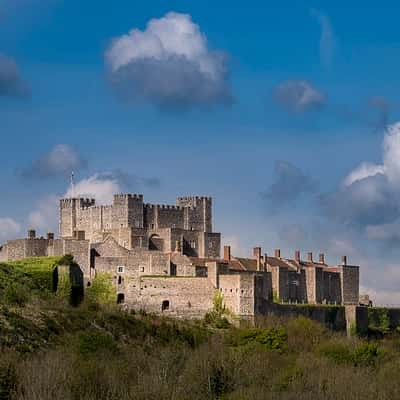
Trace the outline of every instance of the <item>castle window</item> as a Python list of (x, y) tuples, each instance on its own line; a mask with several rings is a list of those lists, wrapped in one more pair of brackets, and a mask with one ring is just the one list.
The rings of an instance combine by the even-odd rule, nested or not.
[(192, 239), (189, 243), (190, 247), (193, 249), (197, 248), (196, 247), (196, 242), (193, 240)]
[(124, 271), (125, 267), (123, 266), (117, 266), (117, 272), (120, 273), (124, 273)]
[(117, 298), (117, 304), (123, 304), (124, 302), (124, 294), (122, 293), (118, 293)]
[(118, 283), (119, 285), (122, 284), (122, 277), (120, 276), (118, 276)]
[(154, 229), (155, 227), (155, 225), (153, 224), (151, 224), (151, 229)]
[(144, 268), (142, 265), (140, 268), (140, 272), (144, 272)]
[(169, 309), (169, 306), (170, 304), (168, 300), (164, 300), (162, 303), (162, 311), (165, 311)]

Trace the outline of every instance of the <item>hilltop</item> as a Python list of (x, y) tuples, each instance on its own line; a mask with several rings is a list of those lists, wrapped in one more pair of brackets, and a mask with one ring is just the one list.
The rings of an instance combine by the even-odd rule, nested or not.
[(224, 316), (221, 304), (200, 321), (180, 321), (139, 313), (127, 313), (108, 303), (104, 294), (109, 288), (98, 283), (79, 306), (71, 306), (68, 282), (59, 278), (55, 283), (55, 268), (73, 260), (46, 257), (0, 264), (0, 399), (188, 399), (308, 399), (312, 397), (320, 399), (386, 399), (400, 398), (400, 384), (397, 378), (400, 366), (400, 337), (394, 332), (377, 341), (368, 341), (355, 337), (348, 339), (341, 334), (330, 331), (315, 322), (305, 318), (287, 319), (264, 319), (256, 322), (256, 327), (236, 327), (228, 323)]

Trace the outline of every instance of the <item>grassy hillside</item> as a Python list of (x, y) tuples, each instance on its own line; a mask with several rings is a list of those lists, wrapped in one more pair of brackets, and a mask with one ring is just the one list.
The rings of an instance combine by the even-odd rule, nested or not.
[(356, 338), (348, 339), (341, 335), (327, 330), (320, 325), (304, 318), (287, 320), (271, 319), (258, 321), (256, 328), (245, 327), (237, 328), (220, 322), (218, 312), (212, 313), (202, 322), (173, 321), (155, 316), (120, 312), (114, 305), (101, 304), (93, 293), (78, 307), (72, 307), (65, 296), (53, 291), (52, 275), (60, 259), (40, 258), (0, 266), (0, 399), (52, 400), (87, 399), (107, 400), (128, 399), (258, 399), (400, 399), (400, 336), (394, 333), (377, 342)]

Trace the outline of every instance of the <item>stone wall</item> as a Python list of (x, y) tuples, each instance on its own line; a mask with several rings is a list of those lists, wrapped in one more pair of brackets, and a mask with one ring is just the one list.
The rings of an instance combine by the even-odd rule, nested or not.
[(270, 302), (266, 302), (260, 311), (260, 315), (266, 316), (271, 315), (288, 318), (293, 318), (301, 316), (314, 320), (322, 324), (331, 329), (342, 331), (346, 331), (346, 316), (345, 307), (341, 306), (309, 305), (295, 305), (279, 304)]
[(36, 238), (34, 239), (23, 239), (11, 240), (7, 242), (7, 260), (12, 261), (29, 257), (34, 257), (47, 256), (47, 239), (41, 238)]
[(147, 312), (161, 313), (172, 316), (186, 318), (200, 318), (213, 307), (213, 300), (215, 289), (211, 282), (206, 278), (174, 277), (163, 278), (157, 277), (142, 277), (138, 278), (130, 278), (126, 286), (124, 296), (126, 302), (136, 310), (144, 310)]
[(359, 300), (359, 266), (341, 266), (340, 271), (342, 294), (342, 300), (343, 304), (358, 304)]

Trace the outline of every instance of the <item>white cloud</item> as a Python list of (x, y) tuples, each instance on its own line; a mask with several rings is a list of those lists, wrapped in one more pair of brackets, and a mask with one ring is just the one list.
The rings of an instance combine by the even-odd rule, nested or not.
[(121, 183), (116, 175), (112, 173), (103, 173), (101, 174), (96, 174), (88, 178), (84, 179), (78, 182), (72, 187), (70, 186), (64, 197), (75, 197), (79, 196), (84, 197), (93, 197), (96, 199), (96, 203), (101, 204), (111, 204), (114, 194), (121, 192)]
[(28, 218), (28, 223), (30, 228), (47, 231), (53, 231), (53, 232), (57, 229), (58, 217), (58, 209), (59, 199), (57, 195), (51, 195), (37, 203), (37, 207), (29, 213)]
[(226, 83), (227, 72), (226, 67), (226, 56), (222, 52), (212, 51), (208, 48), (206, 37), (197, 24), (193, 23), (190, 15), (170, 12), (163, 17), (149, 21), (144, 31), (133, 29), (126, 34), (114, 39), (111, 45), (105, 54), (106, 61), (110, 68), (112, 80), (117, 89), (127, 98), (145, 98), (159, 105), (188, 105), (230, 102), (232, 97)]
[(385, 165), (380, 165), (372, 164), (367, 162), (363, 162), (357, 167), (345, 178), (343, 182), (344, 186), (351, 186), (354, 182), (379, 174), (385, 174)]
[(21, 229), (21, 228), (20, 224), (13, 219), (11, 218), (6, 217), (4, 218), (0, 218), (0, 239), (2, 240), (6, 240), (14, 238), (20, 233)]
[(400, 122), (388, 126), (385, 132), (383, 144), (383, 164), (373, 164), (366, 162), (362, 163), (357, 167), (344, 179), (343, 183), (345, 186), (349, 186), (356, 182), (379, 174), (384, 175), (395, 189), (399, 190), (400, 178)]
[(277, 85), (274, 90), (274, 97), (276, 101), (290, 111), (297, 112), (301, 112), (322, 107), (326, 102), (325, 95), (318, 91), (308, 80), (288, 80)]

